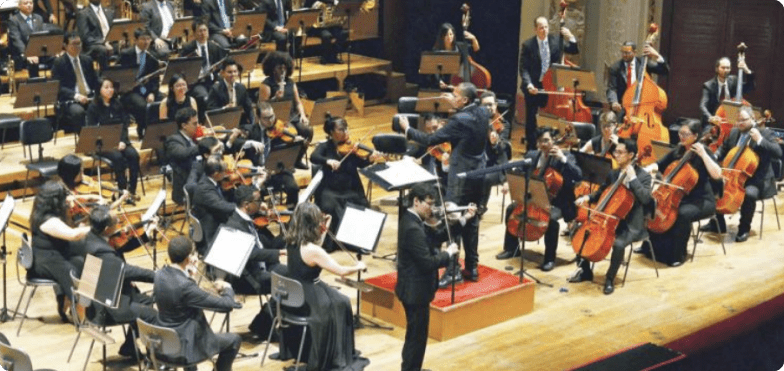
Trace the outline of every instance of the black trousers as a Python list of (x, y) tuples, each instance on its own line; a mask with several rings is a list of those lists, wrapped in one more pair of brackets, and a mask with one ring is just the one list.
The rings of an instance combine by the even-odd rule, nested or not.
[(526, 149), (530, 151), (536, 149), (537, 139), (537, 130), (536, 117), (539, 108), (543, 99), (546, 99), (546, 97), (535, 96), (528, 94), (526, 88), (522, 87), (525, 93), (525, 98), (526, 118), (525, 129)]
[[(318, 36), (321, 40), (320, 53), (319, 55), (323, 57), (328, 61), (337, 61), (337, 54), (345, 50), (345, 46), (348, 39), (348, 32), (339, 26), (332, 26), (334, 27), (322, 28), (311, 28), (308, 32), (308, 36)], [(335, 40), (334, 44), (331, 40)]]
[[(241, 342), (241, 338), (239, 335), (232, 333), (221, 333), (217, 334), (214, 334), (217, 338), (221, 351), (219, 352), (217, 360), (215, 364), (215, 370), (220, 371), (231, 371), (233, 362), (239, 352)], [(196, 371), (197, 367), (185, 368), (189, 371)]]
[[(756, 204), (760, 197), (761, 192), (758, 186), (754, 185), (747, 185), (745, 188), (745, 197), (740, 209), (740, 217), (738, 229), (738, 234), (748, 233), (751, 228), (751, 224), (756, 208)], [(718, 223), (719, 223), (720, 230), (726, 230), (726, 222), (723, 214), (717, 214)]]
[[(283, 191), (286, 195), (286, 204), (290, 209), (298, 204), (299, 188), (291, 172), (287, 171), (284, 171), (271, 176), (264, 184), (265, 188), (270, 186), (274, 192)], [(266, 189), (262, 193), (266, 195), (268, 193)]]
[(61, 107), (62, 113), (61, 125), (67, 133), (78, 132), (85, 123), (86, 111), (85, 106), (73, 101)]
[[(616, 237), (613, 243), (611, 253), (610, 263), (606, 275), (606, 281), (613, 281), (617, 275), (617, 273), (623, 260), (626, 247), (630, 245), (633, 241), (627, 229), (622, 231), (616, 231)], [(591, 271), (590, 261), (586, 259), (580, 259), (579, 265), (585, 271)]]
[(403, 304), (405, 311), (407, 321), (405, 339), (402, 351), (402, 360), (401, 371), (417, 371), (421, 370), (427, 345), (428, 329), (430, 316), (429, 309), (429, 303), (423, 304)]
[[(140, 168), (140, 161), (138, 153), (132, 145), (126, 145), (126, 148), (122, 151), (117, 150), (102, 152), (99, 155), (108, 159), (112, 162), (112, 168), (115, 174), (119, 189), (127, 189), (130, 193), (135, 194), (137, 187)], [(126, 169), (129, 170), (130, 182), (127, 179), (125, 173)]]
[[(147, 125), (146, 109), (147, 105), (146, 97), (136, 92), (132, 91), (122, 95), (121, 102), (123, 106), (135, 119), (137, 126), (136, 128), (138, 137), (142, 138)], [(150, 95), (150, 92), (146, 93)]]
[(691, 200), (687, 202), (682, 202), (678, 210), (678, 215), (674, 224), (670, 229), (661, 234), (650, 232), (649, 234), (651, 245), (654, 250), (657, 260), (670, 265), (676, 262), (684, 262), (686, 259), (690, 235), (693, 222), (710, 216), (715, 214), (715, 201), (706, 198), (706, 199)]

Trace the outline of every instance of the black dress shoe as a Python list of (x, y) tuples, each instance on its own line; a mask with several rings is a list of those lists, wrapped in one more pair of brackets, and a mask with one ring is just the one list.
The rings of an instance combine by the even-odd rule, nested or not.
[(735, 238), (735, 242), (741, 243), (747, 241), (749, 237), (749, 232), (745, 232), (743, 233), (738, 233), (736, 237)]
[(607, 280), (605, 283), (604, 287), (603, 292), (605, 295), (609, 295), (613, 293), (614, 291), (614, 286), (612, 280)]
[(715, 224), (716, 223), (709, 222), (709, 223), (705, 225), (700, 227), (699, 231), (701, 232), (710, 233), (726, 233), (726, 229), (720, 231)]
[(473, 282), (477, 282), (479, 280), (479, 276), (477, 268), (472, 268), (474, 269), (465, 269), (461, 272), (463, 277), (468, 280)]
[(541, 270), (546, 272), (551, 270), (554, 269), (554, 262), (550, 261), (552, 262), (547, 262), (543, 263), (540, 267)]
[(452, 285), (453, 280), (455, 284), (459, 284), (463, 282), (463, 276), (460, 274), (454, 276), (450, 274), (444, 274), (441, 278), (438, 283), (439, 285), (439, 289), (443, 289), (448, 287)]
[(568, 280), (568, 282), (573, 283), (577, 283), (587, 281), (592, 281), (593, 279), (593, 275), (592, 271), (588, 270), (583, 270), (582, 268), (578, 268), (575, 272)]
[(670, 267), (678, 267), (684, 264), (683, 263), (682, 261), (676, 261), (669, 264)]
[(521, 254), (519, 250), (512, 251), (506, 250), (496, 255), (496, 259), (500, 260), (504, 260), (509, 259), (515, 257), (519, 257)]
[(295, 163), (295, 168), (303, 170), (308, 170), (309, 168), (309, 166), (303, 161), (301, 160)]

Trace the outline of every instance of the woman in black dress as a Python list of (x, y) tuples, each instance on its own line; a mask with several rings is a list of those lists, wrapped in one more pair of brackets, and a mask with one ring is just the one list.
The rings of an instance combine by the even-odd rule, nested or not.
[[(287, 239), (288, 271), (287, 276), (302, 283), (306, 301), (303, 315), (310, 316), (308, 331), (310, 341), (308, 349), (303, 351), (303, 359), (307, 364), (306, 370), (312, 371), (333, 370), (361, 370), (369, 364), (369, 360), (358, 356), (354, 348), (354, 331), (352, 309), (350, 299), (319, 279), (322, 268), (336, 275), (343, 276), (357, 272), (366, 268), (365, 264), (361, 261), (351, 266), (344, 266), (338, 263), (320, 246), (324, 241), (331, 219), (328, 215), (324, 215), (318, 207), (311, 203), (302, 203), (295, 208)], [(299, 341), (292, 341), (281, 341), (282, 358), (287, 359), (296, 354)], [(292, 347), (284, 345), (288, 342)]]
[[(466, 62), (462, 56), (469, 55), (469, 42), (470, 44), (470, 50), (476, 53), (481, 49), (477, 38), (471, 32), (464, 31), (464, 41), (456, 41), (456, 33), (454, 27), (449, 23), (444, 23), (439, 27), (439, 32), (433, 47), (433, 51), (445, 51), (460, 52), (461, 58), (461, 65)], [(448, 91), (452, 91), (454, 88), (451, 84), (451, 75), (440, 75), (436, 74), (431, 78), (430, 87)]]
[(313, 129), (309, 125), (309, 121), (305, 113), (304, 107), (302, 103), (296, 83), (291, 78), (293, 67), (292, 58), (286, 53), (276, 51), (271, 53), (263, 60), (262, 64), (263, 72), (266, 77), (263, 81), (259, 89), (259, 103), (266, 101), (292, 101), (289, 119), (290, 123), (296, 127), (298, 135), (306, 139), (306, 147), (313, 137)]
[[(128, 135), (128, 127), (130, 123), (130, 117), (115, 95), (115, 83), (105, 77), (101, 80), (99, 93), (88, 106), (86, 116), (86, 126), (115, 125), (120, 125), (121, 131), (120, 141), (116, 149), (103, 148), (99, 155), (110, 160), (116, 177), (119, 189), (127, 190), (135, 196), (140, 168), (140, 161), (139, 154), (131, 144)], [(126, 199), (126, 203), (134, 203), (134, 197)], [(126, 179), (125, 170), (129, 170), (129, 179)]]
[(192, 108), (199, 113), (199, 121), (203, 123), (203, 113), (199, 111), (196, 99), (188, 95), (188, 84), (183, 75), (175, 73), (170, 79), (168, 85), (168, 96), (161, 101), (159, 108), (159, 120), (169, 120), (174, 121), (175, 115), (177, 111), (182, 108), (188, 107)]

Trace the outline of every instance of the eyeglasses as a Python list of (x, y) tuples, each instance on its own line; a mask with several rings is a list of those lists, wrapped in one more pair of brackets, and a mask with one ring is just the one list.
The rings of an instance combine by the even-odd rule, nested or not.
[(678, 134), (680, 138), (686, 138), (696, 135), (690, 132), (679, 132)]

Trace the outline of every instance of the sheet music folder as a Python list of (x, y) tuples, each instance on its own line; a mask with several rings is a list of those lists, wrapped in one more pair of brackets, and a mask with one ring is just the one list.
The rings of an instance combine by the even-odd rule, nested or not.
[(101, 259), (89, 253), (86, 257), (77, 292), (82, 295), (100, 304), (110, 308), (118, 308), (120, 299), (120, 291), (124, 277), (124, 268), (125, 264), (119, 259)]
[(246, 265), (252, 250), (256, 245), (255, 237), (249, 233), (224, 226), (220, 226), (205, 259), (205, 263), (231, 274), (236, 277), (240, 276)]
[(365, 176), (373, 182), (379, 185), (387, 191), (399, 190), (407, 188), (421, 182), (432, 182), (436, 180), (436, 177), (409, 158), (405, 158), (398, 161), (383, 163), (372, 165), (359, 170), (360, 173)]
[(387, 214), (368, 208), (351, 203), (347, 203), (345, 211), (336, 235), (336, 240), (360, 249), (360, 253), (371, 254), (375, 252)]

